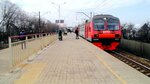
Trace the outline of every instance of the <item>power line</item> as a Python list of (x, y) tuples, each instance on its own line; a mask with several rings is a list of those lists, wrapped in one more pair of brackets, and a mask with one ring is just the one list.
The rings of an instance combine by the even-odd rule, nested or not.
[[(96, 15), (93, 13), (95, 13), (95, 9), (99, 9), (98, 7), (101, 7), (101, 9), (107, 4), (109, 0), (96, 0), (93, 5), (94, 7), (90, 9), (92, 11), (92, 15)], [(99, 3), (99, 1), (100, 1), (100, 2)], [(93, 10), (94, 10), (94, 11), (93, 12)], [(97, 11), (98, 10), (96, 10), (96, 11)]]
[(103, 7), (104, 5), (108, 3), (109, 0), (102, 0), (104, 1), (100, 2), (100, 4), (98, 4), (95, 8), (99, 7), (99, 6)]
[[(99, 8), (97, 7), (102, 7), (99, 9), (104, 9), (104, 7), (106, 11), (107, 10), (111, 8), (112, 6), (112, 4), (108, 3), (113, 0), (102, 0), (104, 1), (100, 3), (102, 4), (98, 4), (94, 9)], [(107, 7), (107, 8), (106, 9), (106, 7)], [(97, 10), (96, 9), (96, 11), (97, 11)]]

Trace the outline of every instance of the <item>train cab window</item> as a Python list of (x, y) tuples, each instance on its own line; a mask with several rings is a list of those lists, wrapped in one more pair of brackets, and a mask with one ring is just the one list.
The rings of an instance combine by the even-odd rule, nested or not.
[(108, 23), (108, 30), (118, 30), (119, 29), (119, 25), (116, 23)]
[(100, 19), (95, 19), (94, 21), (93, 19), (94, 25), (94, 29), (97, 30), (104, 30), (105, 29), (104, 26), (104, 21)]
[(108, 30), (118, 30), (119, 28), (119, 20), (110, 18), (110, 19), (107, 20), (108, 23), (107, 28), (108, 26)]

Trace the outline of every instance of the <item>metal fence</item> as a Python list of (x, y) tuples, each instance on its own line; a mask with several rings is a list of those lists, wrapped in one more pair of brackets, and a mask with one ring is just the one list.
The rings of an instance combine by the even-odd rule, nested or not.
[(150, 44), (136, 41), (124, 39), (122, 39), (121, 42), (120, 47), (135, 54), (145, 58), (150, 59)]
[(35, 34), (29, 35), (19, 36), (15, 36), (9, 37), (9, 44), (10, 60), (10, 66), (13, 67), (19, 64), (24, 61), (24, 60), (28, 58), (34, 54), (35, 54), (40, 50), (41, 50), (57, 39), (57, 35), (55, 34), (49, 34), (43, 33), (45, 34)]

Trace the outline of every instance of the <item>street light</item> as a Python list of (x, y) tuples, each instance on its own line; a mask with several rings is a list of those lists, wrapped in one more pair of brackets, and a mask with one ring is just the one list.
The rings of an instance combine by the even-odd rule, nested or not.
[(60, 6), (66, 4), (66, 2), (65, 2), (62, 4), (57, 4), (53, 2), (51, 2), (51, 4), (59, 6), (58, 7), (59, 19), (58, 23), (60, 23)]

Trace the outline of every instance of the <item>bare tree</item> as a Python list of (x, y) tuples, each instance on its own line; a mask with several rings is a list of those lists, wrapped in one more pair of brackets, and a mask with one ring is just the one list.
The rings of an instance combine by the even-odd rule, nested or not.
[[(56, 24), (52, 23), (51, 22), (44, 19), (40, 18), (40, 23), (39, 21), (39, 18), (34, 16), (29, 15), (19, 7), (16, 4), (12, 3), (8, 0), (2, 0), (0, 3), (0, 13), (1, 11), (0, 18), (0, 43), (2, 42), (7, 43), (8, 37), (8, 36), (19, 35), (20, 31), (23, 30), (27, 33), (26, 34), (40, 33), (43, 32), (47, 33), (52, 32), (56, 32), (56, 31), (58, 27)], [(40, 28), (39, 26), (39, 22), (40, 24)], [(39, 31), (40, 29), (40, 32)]]
[(14, 29), (13, 28), (15, 27), (14, 22), (16, 18), (16, 13), (19, 9), (20, 10), (18, 6), (17, 5), (12, 3), (8, 1), (5, 1), (1, 3), (1, 8), (2, 16), (1, 14), (2, 18), (1, 16), (2, 20), (0, 22), (1, 28), (3, 28), (3, 31), (4, 29), (7, 34), (7, 35), (11, 36), (9, 35), (14, 35), (13, 32)]
[(126, 29), (127, 31), (127, 23), (123, 23), (125, 24), (122, 24), (122, 34), (124, 39), (127, 39), (127, 34), (126, 36), (127, 32)]
[(128, 23), (130, 24), (126, 23), (122, 25), (123, 29), (122, 28), (123, 37), (126, 39), (133, 39), (134, 37), (135, 32), (134, 29), (134, 24), (130, 23)]
[(150, 23), (150, 22), (145, 23), (143, 26), (142, 26), (138, 32), (141, 40), (145, 42), (150, 42), (150, 36), (149, 38), (150, 31), (149, 33), (150, 29), (150, 25), (149, 27)]

